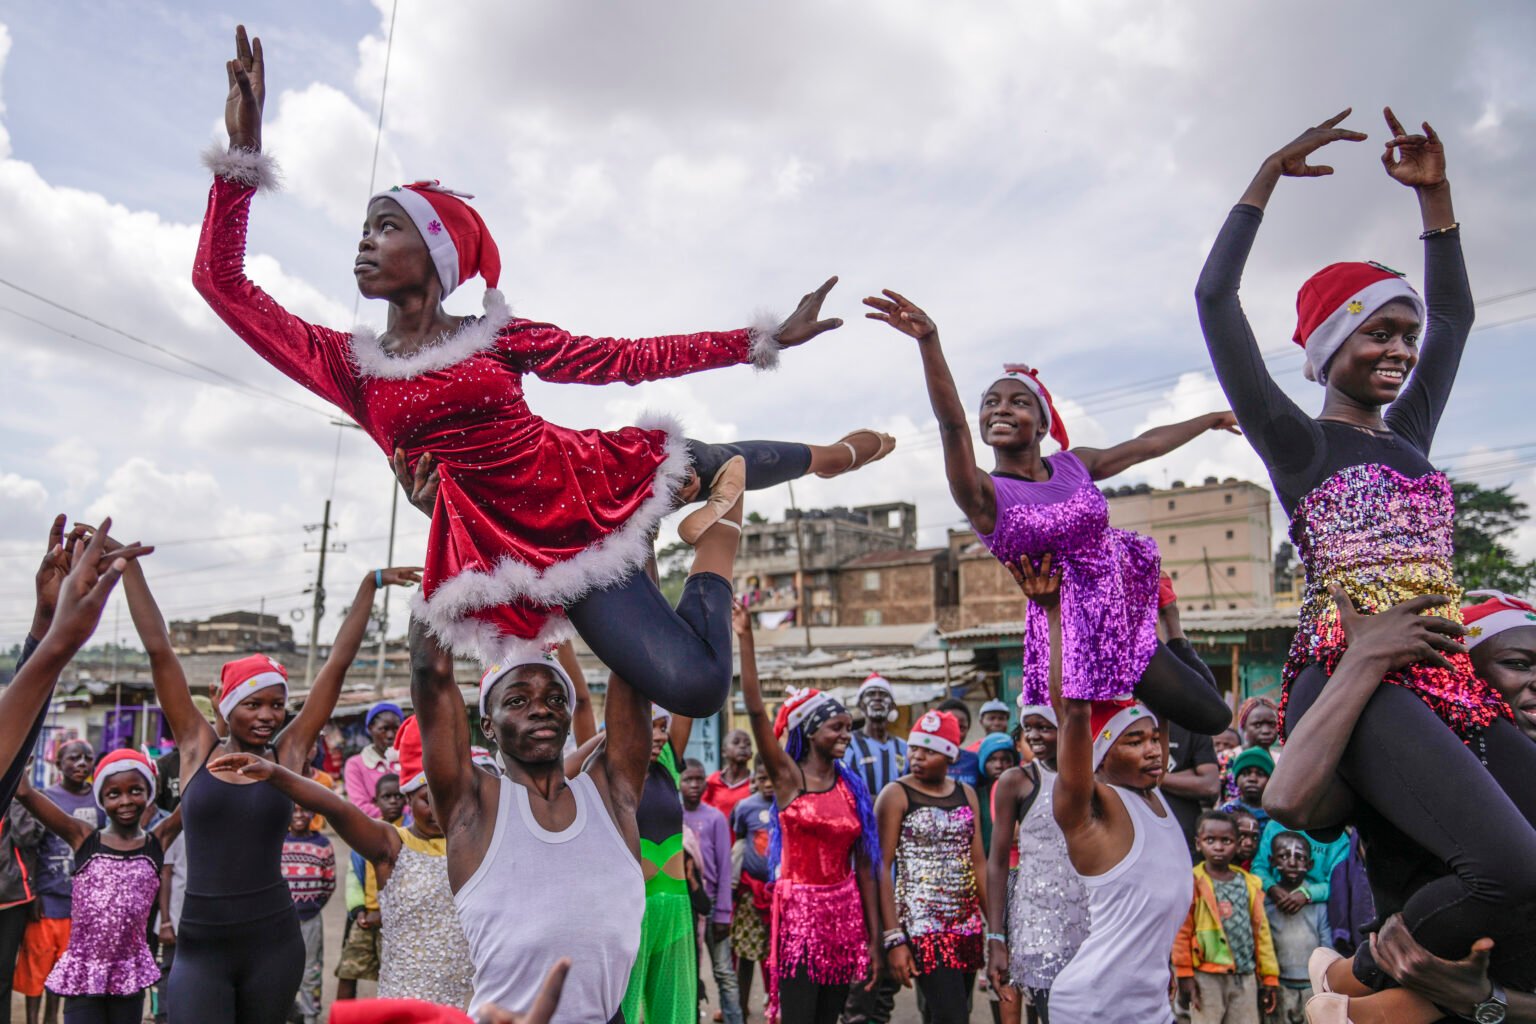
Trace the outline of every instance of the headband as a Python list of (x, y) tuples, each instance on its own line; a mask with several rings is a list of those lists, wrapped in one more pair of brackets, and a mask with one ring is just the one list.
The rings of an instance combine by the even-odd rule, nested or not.
[(569, 707), (573, 709), (576, 702), (575, 687), (568, 674), (551, 653), (546, 653), (541, 656), (500, 665), (493, 665), (484, 673), (480, 682), (478, 707), (482, 718), (488, 717), (487, 700), (490, 691), (495, 684), (519, 668), (533, 666), (550, 670), (564, 687)]
[(128, 772), (136, 772), (142, 777), (148, 788), (148, 801), (153, 801), (157, 790), (155, 767), (148, 757), (138, 751), (124, 748), (108, 754), (97, 767), (92, 785), (93, 796), (98, 807), (105, 809), (102, 794), (108, 779), (116, 775)]
[(1142, 704), (1131, 701), (1095, 701), (1092, 717), (1095, 727), (1093, 747), (1093, 768), (1097, 770), (1115, 743), (1131, 726), (1144, 720), (1149, 720), (1156, 726), (1158, 718)]

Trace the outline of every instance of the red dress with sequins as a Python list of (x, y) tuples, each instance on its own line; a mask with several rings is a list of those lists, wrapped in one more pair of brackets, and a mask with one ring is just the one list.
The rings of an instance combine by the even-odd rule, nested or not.
[(551, 423), (532, 413), (524, 399), (523, 373), (566, 384), (636, 383), (749, 362), (772, 366), (775, 342), (747, 329), (630, 340), (575, 336), (554, 326), (513, 318), (503, 305), (407, 358), (387, 355), (374, 334), (364, 328), (350, 334), (312, 325), (285, 310), (245, 276), (247, 222), (253, 187), (224, 177), (214, 178), (194, 269), (194, 285), (239, 338), (287, 376), (352, 417), (387, 454), (401, 447), (412, 465), (427, 451), (436, 459), (441, 481), (432, 518), (423, 582), (412, 608), (453, 651), (490, 663), (524, 655), (572, 635), (561, 606), (631, 575), (651, 552), (650, 534), (688, 474), (688, 455), (679, 427), (663, 418), (613, 431), (572, 429)]

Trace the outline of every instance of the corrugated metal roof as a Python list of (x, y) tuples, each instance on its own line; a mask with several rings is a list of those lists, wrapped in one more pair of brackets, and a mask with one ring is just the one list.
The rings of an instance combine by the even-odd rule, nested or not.
[[(1297, 622), (1297, 613), (1293, 610), (1282, 610), (1257, 608), (1216, 611), (1184, 612), (1180, 617), (1184, 630), (1189, 633), (1224, 633), (1274, 629), (1295, 629)], [(1024, 625), (1021, 620), (979, 625), (942, 633), (939, 638), (942, 643), (1022, 635)]]

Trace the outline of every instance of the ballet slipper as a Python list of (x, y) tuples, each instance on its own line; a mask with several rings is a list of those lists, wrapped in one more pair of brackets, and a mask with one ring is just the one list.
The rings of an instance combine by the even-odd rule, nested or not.
[(1319, 994), (1331, 994), (1332, 990), (1327, 981), (1327, 972), (1334, 963), (1345, 958), (1335, 950), (1329, 947), (1317, 947), (1309, 957), (1307, 968), (1309, 979), (1313, 992)]
[(710, 485), (708, 496), (702, 505), (683, 519), (678, 528), (680, 538), (690, 546), (694, 546), (709, 528), (720, 522), (726, 522), (740, 530), (740, 526), (724, 517), (740, 498), (745, 489), (745, 459), (738, 455), (728, 460), (720, 467)]
[[(815, 475), (828, 480), (861, 468), (882, 459), (892, 451), (896, 445), (896, 439), (890, 435), (867, 428), (860, 428), (847, 434), (835, 444), (846, 448), (850, 456), (850, 464), (843, 469), (830, 472), (819, 472)], [(861, 461), (857, 451), (849, 440), (860, 434), (870, 435), (877, 440), (877, 448), (874, 454)]]
[(1305, 1005), (1305, 1016), (1308, 1024), (1351, 1024), (1348, 1014), (1349, 1002), (1347, 997), (1334, 993), (1323, 993), (1312, 996)]

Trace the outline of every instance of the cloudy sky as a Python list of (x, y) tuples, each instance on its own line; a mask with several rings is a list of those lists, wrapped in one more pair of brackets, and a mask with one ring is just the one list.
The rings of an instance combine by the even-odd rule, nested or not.
[[(1386, 102), (1410, 125), (1429, 118), (1446, 141), (1480, 320), (1435, 450), (1442, 465), (1485, 484), (1512, 482), (1536, 500), (1536, 439), (1525, 390), (1536, 332), (1536, 207), (1533, 202), (1536, 7), (1522, 3), (1380, 5), (956, 0), (575, 4), (551, 0), (436, 4), (400, 0), (393, 36), (377, 181), (433, 177), (474, 194), (503, 251), (503, 289), (521, 314), (592, 334), (634, 335), (742, 325), (757, 309), (783, 310), (832, 272), (843, 277), (827, 308), (848, 325), (787, 356), (775, 376), (736, 369), (635, 388), (530, 385), (534, 410), (571, 426), (618, 426), (648, 407), (676, 412), (697, 438), (831, 440), (860, 424), (893, 432), (902, 444), (886, 462), (840, 482), (807, 481), (795, 494), (802, 506), (916, 500), (925, 544), (956, 525), (912, 342), (860, 316), (859, 298), (887, 286), (906, 292), (938, 320), (962, 391), (979, 390), (1005, 359), (1038, 364), (1082, 444), (1117, 442), (1148, 426), (1222, 407), (1199, 336), (1190, 292), (1212, 235), (1264, 155), (1347, 104), (1372, 141), (1328, 154), (1335, 177), (1282, 183), (1245, 280), (1244, 300), (1279, 380), (1309, 409), (1322, 402), (1290, 344), (1296, 285), (1324, 262), (1371, 257), (1421, 276), (1416, 205), (1377, 163)], [(329, 634), (356, 578), (385, 560), (391, 480), (379, 451), (248, 351), (210, 314), (189, 283), (208, 182), (196, 154), (218, 139), (234, 21), (227, 5), (3, 0), (0, 4), (0, 345), (7, 369), (0, 429), (0, 638), (19, 638), (29, 617), (32, 572), (51, 513), (117, 517), (119, 534), (160, 543), (151, 572), (168, 615), (302, 607), (315, 558), (302, 549), (328, 495), (345, 553), (331, 563)], [(254, 203), (251, 275), (302, 316), (342, 328), (354, 321), (351, 256), (369, 185), (393, 0), (302, 5), (252, 0), (241, 14), (268, 53), (267, 148), (284, 166), (287, 190)], [(1212, 437), (1125, 477), (1127, 483), (1262, 473), (1241, 439)], [(396, 563), (420, 560), (426, 521), (405, 506)], [(778, 518), (788, 494), (756, 493), (749, 508)], [(452, 312), (476, 310), (478, 282), (452, 297)], [(379, 324), (383, 307), (366, 302), (355, 318)]]

